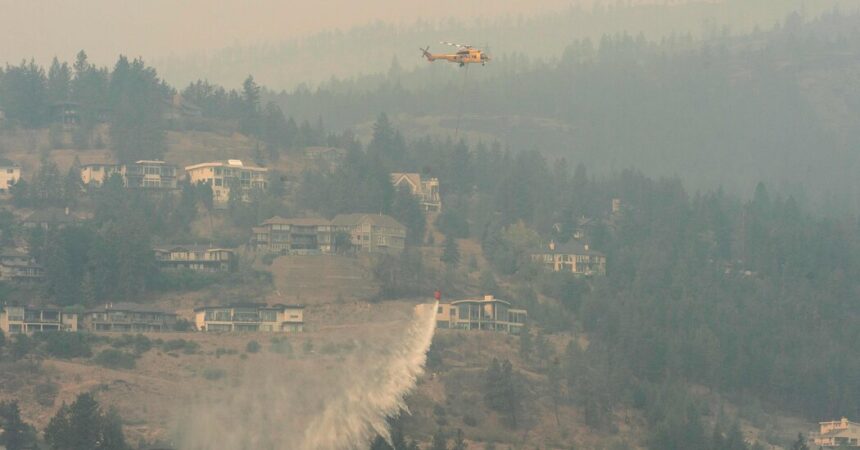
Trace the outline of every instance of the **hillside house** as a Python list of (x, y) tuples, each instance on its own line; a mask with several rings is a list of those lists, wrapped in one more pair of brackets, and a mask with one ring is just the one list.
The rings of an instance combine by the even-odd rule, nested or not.
[(155, 256), (156, 264), (163, 270), (178, 270), (185, 269), (200, 272), (233, 272), (236, 267), (236, 255), (235, 250), (205, 245), (170, 245), (166, 246), (158, 246), (153, 249)]
[(55, 306), (14, 306), (4, 305), (0, 310), (0, 329), (6, 334), (28, 333), (48, 331), (78, 331), (78, 315), (73, 312), (69, 312)]
[(177, 314), (169, 312), (150, 306), (124, 302), (122, 303), (107, 304), (102, 307), (92, 309), (84, 312), (81, 319), (82, 328), (88, 331), (97, 332), (150, 332), (173, 331), (177, 320)]
[(526, 323), (528, 316), (527, 310), (511, 308), (511, 302), (495, 298), (491, 295), (486, 295), (480, 299), (468, 299), (453, 301), (449, 303), (439, 303), (437, 310), (436, 319), (438, 328), (447, 329), (502, 331), (514, 334), (519, 334)]
[(6, 158), (0, 158), (0, 192), (4, 193), (9, 192), (9, 189), (21, 179), (21, 166), (18, 164)]
[(40, 265), (28, 254), (11, 249), (0, 251), (0, 280), (4, 281), (25, 282), (40, 281), (44, 276), (44, 268)]
[(68, 101), (61, 101), (53, 104), (51, 108), (51, 114), (53, 122), (61, 125), (62, 129), (65, 131), (70, 131), (76, 128), (80, 122), (79, 111), (81, 107), (79, 103)]
[(552, 240), (544, 249), (538, 249), (532, 252), (531, 256), (532, 260), (543, 265), (554, 272), (569, 272), (578, 275), (588, 276), (597, 275), (602, 276), (606, 274), (606, 255), (589, 248), (589, 244), (582, 244), (574, 239), (564, 244), (558, 244)]
[(327, 254), (336, 253), (335, 238), (336, 231), (329, 220), (322, 218), (292, 218), (288, 219), (276, 216), (265, 221), (257, 227), (253, 227), (252, 245), (258, 250), (274, 253), (285, 254)]
[(441, 211), (441, 199), (439, 189), (439, 181), (436, 177), (422, 179), (421, 175), (417, 173), (390, 173), (393, 186), (397, 189), (404, 187), (408, 187), (413, 195), (418, 198), (423, 210), (430, 212), (437, 212)]
[(129, 188), (160, 189), (177, 189), (177, 167), (158, 160), (142, 160), (129, 164), (93, 163), (81, 165), (81, 180), (84, 185), (100, 186), (114, 174), (119, 174), (122, 178), (124, 186)]
[(343, 231), (349, 234), (352, 246), (355, 250), (370, 253), (400, 254), (405, 246), (406, 228), (392, 217), (381, 214), (342, 214), (334, 217), (330, 223), (336, 230)]
[(69, 225), (79, 222), (79, 218), (71, 212), (68, 207), (64, 208), (49, 207), (35, 211), (22, 221), (22, 225), (26, 228), (41, 228), (47, 231), (61, 229)]
[(809, 438), (811, 444), (816, 447), (821, 448), (860, 448), (860, 424), (848, 420), (844, 417), (836, 421), (819, 422), (819, 431), (810, 433)]
[(195, 308), (195, 325), (198, 330), (211, 332), (303, 332), (303, 315), (304, 305), (295, 305), (235, 304), (220, 306), (207, 306)]
[(241, 190), (241, 200), (247, 200), (250, 192), (254, 190), (265, 190), (268, 186), (268, 169), (264, 168), (244, 165), (241, 160), (231, 159), (226, 161), (207, 162), (185, 167), (186, 174), (191, 184), (208, 183), (211, 187), (213, 194), (213, 202), (222, 206), (226, 204), (230, 197), (231, 189), (236, 188)]

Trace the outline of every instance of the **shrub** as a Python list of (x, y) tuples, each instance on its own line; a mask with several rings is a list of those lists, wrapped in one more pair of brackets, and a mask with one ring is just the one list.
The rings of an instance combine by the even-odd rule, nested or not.
[(133, 369), (135, 366), (135, 355), (130, 353), (114, 349), (106, 349), (97, 354), (94, 360), (95, 363), (104, 367), (115, 369)]
[(251, 353), (257, 353), (260, 349), (260, 345), (256, 340), (252, 340), (247, 343), (246, 348), (246, 352)]
[(202, 376), (206, 379), (212, 381), (218, 380), (224, 377), (226, 373), (223, 369), (215, 368), (207, 368), (203, 370)]
[(186, 354), (193, 354), (198, 351), (200, 346), (197, 342), (185, 340), (186, 339), (174, 339), (166, 341), (162, 344), (162, 348), (165, 352), (169, 352), (177, 350), (182, 350)]
[(269, 266), (272, 264), (277, 255), (273, 253), (267, 253), (262, 256), (261, 260), (264, 265)]
[(468, 426), (470, 427), (474, 427), (478, 425), (478, 422), (476, 418), (470, 415), (467, 414), (463, 416), (463, 423)]
[(279, 338), (272, 338), (270, 350), (274, 353), (289, 355), (293, 355), (293, 349), (289, 341), (284, 338), (277, 337)]
[(111, 346), (115, 348), (132, 348), (136, 354), (140, 355), (150, 350), (153, 346), (153, 342), (145, 336), (141, 334), (132, 335), (128, 334), (124, 334), (119, 338), (112, 341)]
[(53, 406), (56, 397), (58, 393), (58, 388), (56, 384), (51, 382), (44, 383), (41, 383), (35, 386), (34, 391), (34, 395), (37, 403), (42, 406), (47, 407)]

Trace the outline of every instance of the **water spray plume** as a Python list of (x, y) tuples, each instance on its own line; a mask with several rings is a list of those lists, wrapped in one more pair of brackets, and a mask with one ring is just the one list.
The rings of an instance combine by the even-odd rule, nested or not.
[(399, 327), (404, 321), (368, 325), (374, 333), (367, 340), (350, 340), (353, 350), (337, 359), (321, 357), (291, 360), (285, 365), (283, 355), (259, 356), (259, 360), (229, 386), (222, 386), (205, 399), (198, 400), (186, 412), (186, 419), (178, 423), (179, 449), (186, 450), (252, 449), (257, 450), (353, 450), (368, 448), (370, 440), (379, 435), (391, 441), (387, 419), (406, 409), (404, 398), (416, 384), (418, 377), (422, 374), (435, 329), (435, 313), (437, 303), (416, 305), (406, 327)]

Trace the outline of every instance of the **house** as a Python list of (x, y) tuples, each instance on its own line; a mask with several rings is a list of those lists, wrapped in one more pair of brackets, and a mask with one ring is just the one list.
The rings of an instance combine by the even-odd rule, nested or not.
[(241, 160), (231, 159), (226, 161), (207, 162), (185, 167), (186, 174), (191, 184), (208, 183), (212, 190), (214, 203), (224, 205), (229, 201), (231, 188), (240, 188), (243, 201), (247, 199), (247, 194), (254, 190), (265, 190), (268, 185), (267, 174), (269, 169), (244, 165)]
[(421, 205), (424, 210), (430, 212), (436, 212), (441, 211), (441, 200), (439, 190), (439, 181), (436, 177), (422, 179), (421, 175), (417, 173), (390, 173), (393, 186), (397, 189), (404, 187), (409, 188), (411, 193), (418, 198)]
[(233, 272), (236, 267), (236, 255), (235, 250), (205, 245), (167, 245), (154, 248), (156, 264), (162, 269), (173, 270), (186, 269), (201, 272)]
[(84, 312), (81, 319), (82, 329), (94, 332), (156, 332), (173, 330), (177, 321), (177, 315), (154, 307), (132, 303), (121, 303), (107, 304), (102, 307), (92, 309)]
[(322, 218), (292, 218), (288, 219), (276, 216), (265, 221), (257, 227), (253, 227), (252, 245), (255, 249), (274, 253), (287, 254), (327, 254), (336, 253), (335, 243), (336, 231), (329, 220)]
[(68, 207), (63, 209), (54, 207), (49, 207), (35, 211), (22, 221), (22, 225), (26, 228), (35, 228), (39, 227), (47, 231), (60, 229), (66, 226), (76, 224), (79, 220), (73, 213), (72, 215)]
[(370, 253), (376, 253), (399, 254), (405, 248), (406, 228), (392, 217), (381, 214), (362, 214), (341, 214), (334, 217), (331, 222), (333, 228), (339, 231), (343, 231), (349, 234), (351, 243), (355, 250)]
[(81, 166), (81, 179), (83, 184), (87, 185), (100, 186), (114, 174), (119, 174), (122, 178), (124, 186), (130, 188), (161, 189), (177, 189), (177, 167), (158, 160), (141, 160), (134, 163), (126, 164), (94, 163)]
[(14, 306), (4, 305), (0, 310), (0, 328), (5, 334), (26, 333), (49, 331), (78, 331), (78, 317), (76, 313), (67, 311), (55, 306)]
[(286, 305), (280, 304), (270, 305), (249, 303), (218, 306), (206, 306), (195, 308), (195, 325), (199, 331), (239, 332), (303, 332), (303, 315), (304, 305)]
[(0, 158), (0, 192), (8, 192), (10, 188), (20, 180), (21, 176), (21, 166), (18, 164), (6, 158)]
[(816, 447), (821, 448), (856, 448), (860, 447), (860, 424), (848, 420), (844, 417), (837, 421), (819, 422), (819, 431), (810, 433), (809, 438), (810, 442)]
[(36, 263), (34, 259), (28, 254), (14, 250), (3, 250), (0, 254), (0, 280), (5, 281), (25, 282), (41, 280), (44, 275), (44, 271), (43, 267)]
[(453, 301), (449, 303), (439, 303), (436, 316), (437, 328), (448, 329), (477, 330), (502, 331), (514, 334), (519, 334), (527, 321), (528, 315), (526, 310), (511, 308), (511, 302), (495, 298), (491, 295), (485, 295), (482, 299), (468, 299)]
[(606, 255), (590, 249), (588, 244), (582, 244), (574, 239), (564, 244), (558, 244), (554, 241), (550, 241), (546, 248), (533, 251), (531, 255), (532, 260), (543, 265), (556, 272), (568, 272), (579, 275), (606, 275)]
[(61, 101), (53, 104), (51, 108), (51, 115), (54, 122), (60, 124), (65, 131), (69, 131), (75, 129), (80, 122), (79, 111), (81, 107), (79, 103), (68, 101)]

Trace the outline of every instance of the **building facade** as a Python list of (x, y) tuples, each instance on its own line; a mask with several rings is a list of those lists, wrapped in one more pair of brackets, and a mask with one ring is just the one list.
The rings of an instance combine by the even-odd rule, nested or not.
[(441, 199), (439, 189), (439, 181), (436, 177), (422, 179), (421, 175), (417, 173), (390, 173), (393, 186), (397, 189), (404, 187), (408, 187), (413, 195), (417, 197), (423, 209), (429, 212), (436, 212), (441, 211)]
[(6, 281), (25, 282), (38, 281), (42, 279), (44, 275), (44, 268), (36, 262), (30, 255), (14, 250), (5, 250), (0, 253), (0, 280)]
[(348, 233), (353, 250), (371, 253), (400, 254), (405, 247), (406, 233), (406, 228), (392, 217), (381, 214), (342, 214), (334, 217), (331, 222), (333, 230)]
[(487, 295), (480, 299), (468, 299), (453, 301), (449, 303), (439, 303), (437, 310), (436, 319), (438, 328), (447, 329), (476, 330), (502, 331), (518, 335), (527, 322), (528, 314), (526, 310), (511, 308), (511, 302), (495, 298), (491, 295)]
[(122, 177), (124, 186), (130, 188), (161, 189), (177, 189), (177, 167), (158, 160), (141, 160), (131, 164), (121, 164), (99, 163), (86, 164), (81, 166), (81, 179), (83, 184), (87, 185), (100, 186), (114, 174), (118, 174)]
[(153, 249), (155, 256), (156, 263), (160, 268), (168, 270), (180, 270), (184, 269), (202, 272), (231, 272), (235, 270), (237, 261), (235, 251), (231, 249), (199, 245), (172, 245), (168, 246), (160, 246)]
[(12, 306), (4, 305), (0, 311), (0, 329), (6, 334), (28, 333), (48, 331), (78, 331), (78, 314), (71, 312), (67, 312), (58, 307), (52, 306)]
[(235, 304), (220, 306), (207, 306), (195, 308), (195, 325), (198, 330), (210, 332), (302, 332), (304, 326), (303, 315), (304, 305), (295, 305)]
[(335, 243), (336, 231), (329, 220), (322, 218), (292, 218), (288, 219), (276, 216), (265, 221), (257, 227), (253, 227), (252, 245), (257, 250), (283, 254), (327, 254), (336, 253)]
[(213, 194), (213, 202), (221, 205), (226, 204), (230, 197), (231, 188), (240, 188), (243, 201), (252, 190), (265, 190), (268, 186), (268, 169), (264, 168), (244, 165), (241, 160), (230, 159), (232, 160), (202, 163), (185, 167), (186, 174), (191, 184), (208, 183), (211, 187)]
[(175, 327), (177, 320), (177, 314), (149, 306), (131, 303), (117, 303), (113, 304), (107, 304), (102, 307), (89, 310), (83, 313), (81, 320), (81, 325), (84, 330), (95, 332), (151, 332), (172, 331)]
[(9, 189), (21, 179), (21, 169), (20, 165), (6, 158), (0, 158), (0, 192), (9, 192)]
[(588, 276), (597, 275), (602, 276), (606, 274), (606, 255), (589, 248), (588, 244), (582, 244), (574, 240), (564, 244), (557, 244), (552, 240), (546, 248), (534, 251), (531, 255), (532, 260), (543, 265), (554, 272), (567, 272), (579, 275)]
[(821, 448), (860, 448), (860, 424), (848, 420), (844, 416), (841, 420), (835, 421), (819, 422), (819, 432), (810, 433), (809, 438), (811, 444), (816, 447)]

